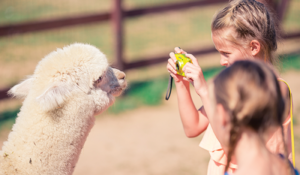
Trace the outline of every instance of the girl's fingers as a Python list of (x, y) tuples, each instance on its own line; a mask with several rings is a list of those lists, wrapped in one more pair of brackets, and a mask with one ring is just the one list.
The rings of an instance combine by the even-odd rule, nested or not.
[(187, 63), (183, 66), (182, 70), (184, 73), (189, 66), (188, 63)]
[(199, 66), (198, 60), (191, 54), (184, 54), (191, 59), (193, 64), (197, 66)]
[(183, 77), (184, 80), (190, 82), (192, 85), (193, 83), (193, 79), (185, 77)]
[(191, 72), (191, 68), (187, 66), (184, 66), (182, 70), (184, 73), (190, 73)]
[(194, 80), (192, 79), (196, 78), (196, 74), (195, 71), (189, 69), (185, 72), (185, 76), (189, 79), (190, 79)]
[(179, 47), (175, 47), (175, 49), (174, 47), (175, 53), (184, 54), (186, 54), (186, 52)]
[(172, 69), (175, 69), (175, 65), (176, 66), (173, 60), (171, 59), (173, 58), (169, 58), (168, 60), (168, 64), (174, 68)]
[(189, 79), (185, 77), (183, 77), (184, 80), (189, 81)]
[(176, 62), (176, 58), (174, 52), (170, 52), (169, 56), (171, 56), (169, 57), (173, 60), (174, 64)]
[(185, 76), (185, 78), (192, 80), (193, 80), (193, 77), (194, 73), (191, 69), (187, 68), (185, 72), (184, 70)]
[(182, 70), (185, 72), (187, 69), (192, 70), (196, 70), (199, 68), (194, 65), (190, 63), (186, 63)]
[(184, 70), (185, 75), (188, 79), (192, 79), (194, 82), (194, 80), (199, 78), (201, 73), (201, 68), (199, 71), (199, 67), (193, 66), (195, 65), (190, 64), (190, 65), (185, 66), (183, 72)]
[(168, 61), (169, 63), (167, 65), (167, 69), (168, 71), (173, 73), (176, 74), (177, 72), (173, 65), (171, 65), (173, 64), (169, 62), (172, 62), (172, 61), (173, 60), (169, 59), (171, 61)]

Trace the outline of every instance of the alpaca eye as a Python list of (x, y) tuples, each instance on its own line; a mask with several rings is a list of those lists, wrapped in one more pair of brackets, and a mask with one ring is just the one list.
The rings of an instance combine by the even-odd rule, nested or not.
[(102, 75), (101, 78), (100, 76), (96, 82), (99, 83), (100, 83), (102, 79)]

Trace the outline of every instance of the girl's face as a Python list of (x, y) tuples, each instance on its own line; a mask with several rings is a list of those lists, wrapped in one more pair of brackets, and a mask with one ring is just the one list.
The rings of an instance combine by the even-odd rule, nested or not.
[(243, 48), (245, 47), (239, 46), (227, 40), (222, 37), (223, 36), (230, 32), (234, 32), (232, 29), (228, 28), (229, 29), (225, 29), (218, 31), (212, 33), (212, 37), (215, 47), (221, 55), (220, 65), (228, 67), (231, 65), (235, 62), (235, 61), (240, 60), (251, 58), (251, 52), (250, 48), (248, 49)]
[(209, 88), (210, 99), (211, 105), (211, 110), (212, 117), (210, 121), (211, 126), (214, 133), (216, 137), (222, 146), (225, 152), (229, 151), (228, 150), (230, 133), (231, 126), (230, 121), (230, 117), (228, 114), (228, 113), (221, 104), (217, 104), (215, 98), (214, 90), (214, 86), (212, 83)]

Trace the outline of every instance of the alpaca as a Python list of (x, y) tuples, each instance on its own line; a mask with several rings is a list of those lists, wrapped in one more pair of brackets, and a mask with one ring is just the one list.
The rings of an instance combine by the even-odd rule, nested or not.
[(21, 110), (9, 135), (0, 152), (0, 174), (10, 175), (14, 174), (35, 175), (68, 175), (73, 173), (76, 164), (85, 141), (94, 123), (95, 118), (94, 116), (102, 112), (113, 104), (115, 97), (120, 95), (127, 85), (124, 73), (116, 69), (110, 67), (104, 54), (99, 51), (96, 47), (86, 44), (75, 43), (52, 52), (42, 59), (38, 64), (32, 76), (12, 88), (8, 93), (18, 98), (25, 98)]

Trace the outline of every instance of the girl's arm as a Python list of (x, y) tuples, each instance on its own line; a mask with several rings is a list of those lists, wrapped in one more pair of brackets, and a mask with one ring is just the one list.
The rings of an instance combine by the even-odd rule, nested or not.
[(208, 117), (208, 120), (211, 115), (211, 107), (209, 95), (208, 91), (208, 87), (201, 68), (198, 63), (197, 59), (191, 54), (186, 54), (186, 56), (190, 58), (192, 61), (192, 63), (188, 63), (183, 67), (183, 71), (185, 72), (186, 77), (182, 78), (185, 80), (189, 81), (194, 87), (196, 92), (200, 97), (202, 101), (204, 109), (205, 109), (206, 113), (206, 117)]
[[(198, 111), (196, 108), (193, 102), (190, 94), (189, 81), (184, 80), (183, 76), (177, 75), (177, 70), (176, 72), (175, 65), (176, 59), (174, 53), (170, 53), (170, 57), (171, 57), (168, 61), (168, 63), (167, 68), (171, 76), (174, 78), (175, 82), (178, 99), (178, 103), (179, 111), (182, 123), (183, 123), (184, 130), (187, 137), (195, 137), (201, 134), (207, 127), (209, 123), (204, 109), (202, 106)], [(182, 53), (185, 52), (178, 48), (174, 48), (177, 53)]]
[(178, 106), (181, 119), (184, 129), (185, 133), (187, 137), (195, 137), (199, 135), (204, 131), (205, 131), (209, 123), (204, 109), (202, 106), (198, 111), (196, 108), (193, 102), (190, 94), (189, 83), (190, 82), (187, 82), (187, 86), (180, 82), (175, 82), (176, 86), (177, 95), (178, 101)]

